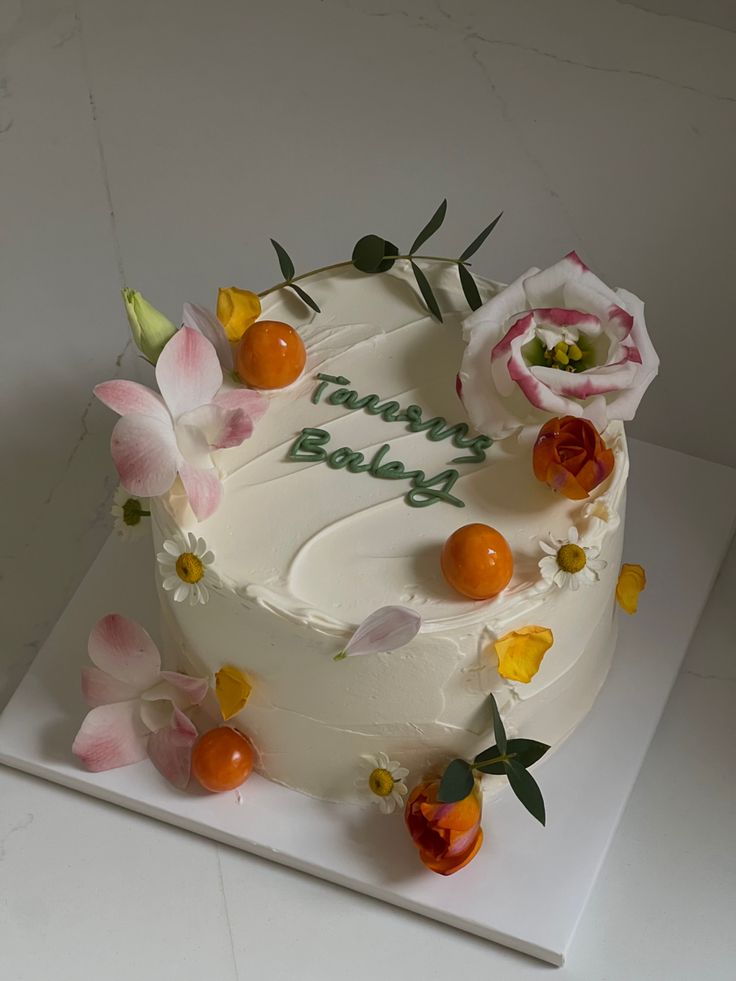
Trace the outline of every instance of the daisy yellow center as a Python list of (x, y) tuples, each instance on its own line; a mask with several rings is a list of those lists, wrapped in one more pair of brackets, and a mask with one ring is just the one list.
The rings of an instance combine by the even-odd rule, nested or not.
[(371, 791), (376, 795), (380, 797), (385, 797), (391, 794), (394, 786), (394, 780), (390, 772), (383, 768), (376, 768), (371, 773), (368, 781)]
[(203, 578), (205, 571), (203, 563), (197, 556), (190, 552), (186, 552), (179, 555), (177, 559), (175, 568), (178, 576), (186, 583), (193, 584), (198, 582)]
[(586, 565), (587, 560), (584, 549), (577, 544), (567, 543), (560, 548), (557, 553), (557, 563), (560, 569), (568, 573), (579, 573)]

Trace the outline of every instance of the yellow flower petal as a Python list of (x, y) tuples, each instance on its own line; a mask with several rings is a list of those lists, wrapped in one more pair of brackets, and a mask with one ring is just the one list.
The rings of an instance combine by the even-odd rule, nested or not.
[(229, 340), (234, 342), (239, 341), (245, 332), (257, 319), (261, 313), (261, 304), (258, 295), (251, 291), (232, 287), (219, 289), (217, 303), (217, 317), (223, 325)]
[(242, 672), (234, 666), (225, 666), (216, 673), (216, 682), (215, 691), (222, 715), (223, 720), (227, 721), (241, 711), (246, 704), (251, 693), (252, 687)]
[(637, 564), (624, 563), (621, 568), (616, 588), (616, 597), (619, 604), (626, 613), (632, 615), (637, 612), (639, 593), (646, 588), (646, 576), (643, 567)]
[(500, 675), (506, 679), (526, 683), (530, 682), (539, 669), (544, 655), (553, 643), (553, 634), (549, 628), (531, 625), (507, 633), (493, 643), (498, 659), (498, 670)]

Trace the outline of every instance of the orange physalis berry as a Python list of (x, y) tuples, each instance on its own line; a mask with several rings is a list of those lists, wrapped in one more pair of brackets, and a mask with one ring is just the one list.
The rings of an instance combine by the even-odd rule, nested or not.
[(243, 734), (228, 726), (222, 726), (204, 733), (195, 744), (192, 755), (192, 773), (203, 787), (212, 792), (221, 792), (236, 789), (245, 781), (252, 771), (255, 756), (252, 744)]
[(288, 386), (300, 376), (306, 363), (306, 352), (303, 341), (297, 332), (288, 324), (278, 321), (263, 320), (255, 323), (244, 333), (236, 352), (236, 371), (241, 380), (253, 388), (264, 389), (279, 389)]
[(507, 541), (496, 529), (480, 523), (474, 523), (459, 528), (447, 540), (441, 553), (441, 566), (443, 574), (448, 583), (459, 592), (472, 599), (490, 599), (507, 586), (513, 574), (513, 557)]

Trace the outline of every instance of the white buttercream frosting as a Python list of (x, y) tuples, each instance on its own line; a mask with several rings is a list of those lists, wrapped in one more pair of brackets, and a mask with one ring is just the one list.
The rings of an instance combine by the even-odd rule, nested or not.
[[(352, 270), (310, 279), (310, 291), (324, 312), (306, 315), (299, 300), (279, 293), (264, 310), (264, 316), (294, 324), (305, 342), (308, 358), (304, 376), (287, 390), (269, 394), (270, 408), (246, 444), (217, 454), (225, 489), (223, 505), (211, 518), (197, 524), (185, 501), (174, 492), (154, 506), (154, 534), (159, 540), (181, 530), (197, 530), (215, 553), (214, 568), (221, 582), (206, 607), (186, 608), (161, 595), (169, 648), (199, 671), (235, 664), (248, 675), (254, 691), (237, 721), (258, 748), (262, 773), (318, 797), (351, 800), (361, 754), (385, 752), (411, 769), (409, 784), (453, 756), (470, 756), (491, 742), (487, 694), (494, 690), (509, 730), (556, 744), (586, 713), (604, 679), (614, 642), (613, 597), (623, 535), (624, 492), (628, 465), (624, 429), (613, 423), (604, 435), (617, 458), (613, 475), (583, 503), (560, 498), (532, 476), (530, 442), (513, 438), (492, 445), (484, 462), (450, 462), (469, 453), (447, 439), (434, 442), (423, 432), (411, 432), (406, 421), (386, 422), (379, 416), (326, 401), (339, 385), (328, 384), (315, 404), (316, 372), (346, 377), (355, 392), (422, 408), (424, 420), (441, 415), (451, 425), (468, 421), (454, 388), (463, 349), (461, 321), (467, 309), (453, 269), (430, 273), (445, 320), (440, 325), (425, 313), (412, 280), (398, 264), (391, 273), (370, 277)], [(442, 545), (454, 529), (472, 522), (491, 524), (508, 539), (516, 564), (509, 588), (488, 603), (465, 599), (444, 582), (438, 562)], [(406, 503), (411, 482), (331, 469), (324, 462), (287, 460), (289, 449), (305, 426), (328, 432), (327, 453), (346, 446), (370, 458), (384, 444), (390, 445), (383, 461), (397, 460), (430, 476), (454, 467), (460, 474), (451, 491), (465, 507), (441, 501), (416, 509)], [(565, 537), (571, 525), (578, 527), (584, 544), (598, 546), (607, 565), (599, 583), (573, 593), (545, 583), (539, 574), (540, 538)], [(358, 622), (378, 607), (399, 604), (410, 607), (424, 618), (420, 634), (401, 651), (332, 661)], [(508, 630), (533, 623), (551, 628), (556, 641), (528, 686), (499, 678), (491, 642)], [(493, 294), (493, 284), (480, 284), (484, 298)]]

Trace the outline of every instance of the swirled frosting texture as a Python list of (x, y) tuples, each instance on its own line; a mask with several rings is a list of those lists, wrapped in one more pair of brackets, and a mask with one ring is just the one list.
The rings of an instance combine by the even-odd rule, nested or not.
[[(614, 473), (585, 503), (563, 500), (533, 478), (530, 446), (511, 439), (492, 445), (484, 462), (451, 463), (468, 452), (378, 416), (327, 402), (333, 384), (313, 403), (317, 371), (347, 378), (358, 393), (421, 406), (424, 420), (441, 415), (450, 425), (468, 421), (455, 392), (455, 375), (462, 356), (461, 318), (468, 312), (451, 270), (433, 281), (446, 321), (440, 325), (424, 313), (409, 279), (400, 271), (373, 278), (352, 271), (313, 279), (309, 287), (324, 313), (305, 317), (301, 303), (283, 294), (264, 310), (264, 316), (293, 323), (306, 343), (308, 358), (304, 377), (289, 389), (271, 394), (269, 410), (249, 442), (219, 455), (225, 490), (224, 504), (214, 516), (197, 525), (183, 501), (173, 494), (154, 509), (155, 536), (196, 527), (216, 554), (215, 567), (223, 584), (206, 607), (184, 608), (162, 596), (170, 646), (199, 669), (214, 671), (227, 662), (238, 665), (253, 681), (253, 695), (237, 721), (257, 743), (265, 775), (317, 796), (350, 800), (360, 754), (384, 750), (412, 769), (411, 781), (449, 757), (475, 752), (489, 739), (488, 691), (495, 690), (510, 729), (555, 743), (586, 713), (604, 677), (613, 645), (613, 590), (621, 549), (627, 457), (622, 427), (615, 423), (604, 434), (616, 457)], [(472, 521), (497, 527), (511, 544), (516, 566), (510, 587), (491, 602), (473, 602), (455, 593), (441, 578), (440, 547), (453, 530)], [(362, 452), (367, 462), (385, 442), (390, 448), (385, 458), (432, 475), (453, 467), (460, 475), (451, 492), (464, 502), (462, 509), (442, 501), (411, 509), (404, 499), (411, 482), (331, 469), (323, 462), (288, 460), (288, 449), (305, 426), (329, 433), (328, 453), (343, 446)], [(574, 523), (587, 544), (599, 545), (608, 566), (599, 584), (572, 594), (544, 584), (538, 574), (539, 538), (564, 535)], [(392, 654), (366, 656), (335, 664), (331, 658), (360, 619), (388, 603), (410, 606), (423, 617), (423, 629), (410, 645)], [(532, 622), (551, 627), (556, 641), (530, 685), (507, 683), (497, 673), (490, 643), (507, 630)]]

